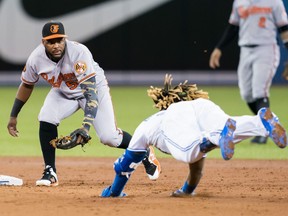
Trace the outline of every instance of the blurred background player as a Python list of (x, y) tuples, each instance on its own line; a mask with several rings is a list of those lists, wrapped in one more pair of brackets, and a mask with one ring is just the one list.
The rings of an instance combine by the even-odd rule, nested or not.
[[(270, 87), (280, 61), (280, 50), (277, 41), (277, 31), (278, 31), (287, 49), (288, 47), (288, 24), (287, 15), (282, 0), (234, 0), (232, 11), (229, 19), (229, 23), (222, 37), (211, 54), (209, 64), (211, 68), (220, 67), (220, 60), (223, 48), (238, 35), (238, 44), (240, 47), (240, 59), (237, 70), (238, 76), (238, 84), (241, 96), (253, 113), (256, 115), (259, 109), (263, 107), (270, 107), (269, 99), (270, 93)], [(267, 137), (256, 136), (250, 141), (253, 143), (263, 144), (267, 142)]]
[[(58, 136), (57, 128), (62, 120), (70, 116), (81, 108), (84, 112), (84, 117), (80, 128), (89, 132), (91, 126), (93, 126), (102, 143), (108, 146), (126, 149), (131, 139), (131, 135), (117, 127), (113, 109), (109, 86), (102, 68), (94, 61), (91, 53), (86, 46), (79, 43), (67, 40), (62, 22), (52, 22), (45, 23), (42, 30), (42, 42), (30, 55), (27, 61), (21, 77), (22, 81), (18, 89), (12, 109), (7, 127), (10, 134), (15, 137), (18, 137), (17, 122), (17, 117), (21, 109), (29, 98), (40, 76), (52, 86), (52, 87), (45, 100), (38, 117), (40, 123), (39, 136), (45, 167), (42, 177), (36, 181), (36, 186), (57, 186), (59, 182), (56, 172), (55, 157), (55, 148), (49, 142)], [(155, 179), (154, 173), (160, 172), (160, 166), (153, 163), (152, 159), (159, 164), (152, 151), (147, 151), (148, 154), (143, 159), (147, 175), (151, 178)]]
[(188, 176), (184, 183), (183, 187), (173, 192), (171, 196), (178, 197), (187, 197), (192, 196), (194, 191), (201, 179), (206, 153), (220, 146), (223, 159), (228, 160), (233, 157), (235, 144), (249, 137), (257, 135), (265, 136), (269, 135), (278, 147), (283, 148), (287, 146), (287, 138), (285, 129), (280, 124), (277, 117), (271, 113), (269, 108), (261, 108), (256, 116), (229, 116), (218, 106), (208, 99), (208, 93), (197, 89), (197, 85), (189, 85), (185, 82), (171, 89), (172, 76), (166, 76), (164, 87), (163, 89), (151, 87), (148, 91), (148, 95), (153, 99), (155, 105), (160, 111), (143, 121), (136, 129), (128, 148), (123, 155), (116, 160), (114, 164), (114, 169), (116, 173), (113, 183), (102, 191), (101, 197), (121, 197), (126, 196), (123, 190), (131, 175), (135, 170), (145, 155), (147, 147), (151, 145), (168, 154), (171, 154), (175, 159), (188, 164), (189, 170)]

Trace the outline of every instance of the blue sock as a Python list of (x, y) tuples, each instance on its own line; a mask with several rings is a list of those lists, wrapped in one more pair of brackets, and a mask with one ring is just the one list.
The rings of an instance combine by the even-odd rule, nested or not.
[(115, 196), (119, 196), (123, 190), (128, 180), (127, 176), (121, 175), (116, 174), (115, 178), (112, 185), (111, 186), (111, 191), (114, 197)]
[(137, 152), (131, 151), (127, 149), (126, 149), (124, 154), (120, 157), (114, 162), (114, 169), (116, 173), (116, 175), (112, 185), (111, 186), (111, 190), (112, 196), (119, 196), (123, 190), (125, 186), (128, 181), (130, 176), (137, 166), (136, 165), (141, 163), (146, 153), (146, 150), (141, 151)]
[(193, 192), (197, 186), (196, 184), (196, 186), (192, 186), (188, 185), (187, 181), (186, 180), (182, 188), (183, 192), (191, 194)]

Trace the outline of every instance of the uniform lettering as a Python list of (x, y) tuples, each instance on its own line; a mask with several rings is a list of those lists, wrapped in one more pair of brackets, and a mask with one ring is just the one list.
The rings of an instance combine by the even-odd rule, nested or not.
[(77, 79), (74, 73), (70, 73), (64, 74), (61, 73), (58, 77), (57, 81), (54, 75), (49, 79), (48, 75), (46, 73), (42, 73), (41, 75), (43, 79), (47, 81), (50, 85), (56, 88), (59, 88), (61, 84), (62, 81), (64, 81), (67, 86), (70, 90), (74, 90), (79, 84)]
[(42, 78), (47, 81), (50, 85), (56, 88), (59, 88), (61, 84), (62, 80), (63, 80), (61, 75), (59, 75), (57, 80), (55, 82), (55, 76), (53, 76), (49, 79), (47, 74), (45, 73), (41, 73)]
[(63, 80), (67, 86), (70, 90), (74, 90), (79, 84), (77, 79), (74, 73), (69, 73), (65, 74), (62, 74), (63, 78)]
[(246, 19), (249, 15), (258, 14), (265, 14), (272, 13), (272, 8), (268, 7), (260, 7), (254, 6), (246, 8), (245, 8), (242, 6), (241, 5), (238, 9), (238, 12), (241, 18)]

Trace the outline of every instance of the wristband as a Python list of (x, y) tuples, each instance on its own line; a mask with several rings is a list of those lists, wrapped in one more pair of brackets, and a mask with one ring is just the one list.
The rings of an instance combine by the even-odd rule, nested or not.
[(11, 112), (10, 117), (17, 117), (21, 109), (25, 103), (25, 102), (22, 101), (16, 98), (15, 99)]
[(192, 194), (195, 189), (197, 186), (197, 185), (190, 186), (186, 180), (182, 188), (182, 189), (184, 193)]

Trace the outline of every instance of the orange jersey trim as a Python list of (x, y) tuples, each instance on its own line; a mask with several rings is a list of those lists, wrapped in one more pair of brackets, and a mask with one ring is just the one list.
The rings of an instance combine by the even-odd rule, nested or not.
[(38, 79), (39, 80), (39, 76), (38, 78), (35, 82), (30, 82), (26, 80), (22, 77), (21, 78), (22, 82), (23, 82), (30, 85), (34, 85), (36, 83), (37, 83)]
[(87, 76), (80, 80), (79, 79), (79, 83), (81, 83), (86, 80), (96, 75), (96, 72), (93, 73)]

